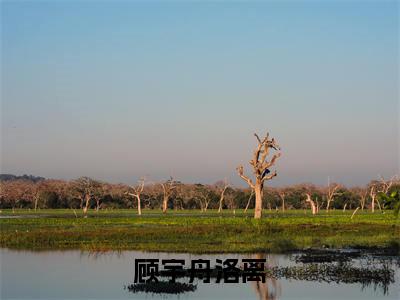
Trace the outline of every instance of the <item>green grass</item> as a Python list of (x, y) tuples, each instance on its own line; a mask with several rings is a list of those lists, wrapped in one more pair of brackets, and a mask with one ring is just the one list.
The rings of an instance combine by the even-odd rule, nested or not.
[(144, 210), (142, 217), (137, 215), (135, 210), (91, 211), (88, 218), (82, 218), (81, 212), (77, 211), (77, 218), (72, 210), (42, 210), (35, 212), (31, 210), (3, 210), (0, 216), (20, 216), (20, 218), (0, 218), (0, 246), (4, 248), (37, 250), (54, 249), (111, 250), (122, 250), (129, 249), (149, 251), (188, 252), (198, 253), (259, 252), (283, 252), (311, 247), (327, 247), (331, 248), (352, 247), (387, 247), (400, 244), (400, 220), (395, 218), (391, 212), (381, 213), (359, 212), (351, 219), (351, 212), (333, 211), (328, 214), (324, 212), (317, 216), (312, 216), (309, 211), (297, 210), (285, 212), (265, 211), (263, 219), (254, 221), (252, 211), (245, 213), (241, 210), (236, 210), (236, 214), (228, 210), (220, 214), (211, 210), (206, 213), (192, 210), (178, 211), (169, 211), (165, 216), (158, 210)]

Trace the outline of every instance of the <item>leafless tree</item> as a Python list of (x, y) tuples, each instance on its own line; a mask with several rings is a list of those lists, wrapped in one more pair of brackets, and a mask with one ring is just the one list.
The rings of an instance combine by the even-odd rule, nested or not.
[(225, 177), (224, 181), (219, 182), (215, 184), (216, 187), (219, 192), (220, 196), (219, 205), (218, 213), (221, 213), (226, 191), (229, 186), (229, 185), (226, 178)]
[(389, 194), (388, 193), (390, 189), (396, 181), (397, 179), (397, 175), (394, 175), (390, 180), (386, 181), (383, 176), (380, 176), (381, 182), (379, 190), (379, 192), (381, 192), (385, 194)]
[(328, 185), (326, 190), (326, 194), (327, 202), (326, 209), (327, 213), (329, 211), (331, 202), (334, 200), (334, 197), (339, 195), (341, 194), (336, 191), (339, 189), (340, 185), (336, 184), (332, 184), (332, 186), (328, 177)]
[(269, 168), (273, 166), (278, 158), (281, 156), (281, 152), (276, 152), (268, 162), (267, 158), (271, 148), (276, 151), (280, 150), (280, 146), (276, 143), (275, 138), (269, 139), (269, 133), (261, 140), (257, 134), (255, 134), (256, 139), (257, 137), (258, 145), (254, 152), (253, 159), (249, 162), (253, 169), (253, 173), (255, 177), (255, 183), (248, 177), (244, 174), (244, 170), (241, 164), (237, 169), (239, 176), (254, 190), (255, 194), (255, 213), (254, 218), (259, 219), (262, 215), (262, 203), (264, 182), (271, 179), (277, 175), (277, 171), (270, 172)]
[(128, 196), (129, 195), (137, 199), (138, 207), (138, 215), (140, 215), (142, 214), (141, 207), (141, 195), (144, 189), (145, 182), (145, 178), (143, 176), (139, 181), (138, 185), (130, 188), (134, 191), (132, 192), (128, 192)]
[(171, 195), (174, 190), (175, 190), (176, 186), (172, 176), (171, 175), (170, 179), (163, 183), (161, 183), (161, 184), (163, 191), (163, 202), (162, 209), (163, 213), (166, 213), (168, 206), (168, 202)]
[(202, 212), (206, 212), (208, 208), (210, 202), (211, 202), (213, 195), (212, 189), (209, 187), (205, 186), (201, 184), (195, 184), (195, 197), (198, 201)]
[(351, 192), (357, 195), (358, 195), (359, 199), (359, 209), (364, 210), (364, 209), (368, 195), (369, 191), (367, 188), (361, 187), (356, 187), (351, 189)]

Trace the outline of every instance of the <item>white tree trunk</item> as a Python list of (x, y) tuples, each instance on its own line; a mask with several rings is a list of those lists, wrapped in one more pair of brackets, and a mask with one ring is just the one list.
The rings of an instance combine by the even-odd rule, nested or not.
[(136, 196), (138, 203), (138, 215), (141, 215), (142, 214), (141, 209), (141, 200), (139, 195), (137, 196)]
[(163, 213), (166, 213), (168, 205), (168, 197), (165, 195), (164, 194), (163, 201), (163, 205), (162, 209)]
[(313, 200), (312, 200), (310, 195), (308, 193), (307, 196), (306, 202), (309, 202), (311, 206), (311, 210), (313, 215), (315, 215), (317, 213), (317, 209), (315, 204)]
[(257, 181), (254, 188), (255, 194), (255, 209), (254, 218), (256, 219), (260, 219), (262, 216), (262, 205), (263, 187), (263, 183), (259, 181)]
[(371, 209), (373, 213), (375, 209), (375, 196), (370, 197), (372, 198), (371, 201), (372, 201), (371, 204)]

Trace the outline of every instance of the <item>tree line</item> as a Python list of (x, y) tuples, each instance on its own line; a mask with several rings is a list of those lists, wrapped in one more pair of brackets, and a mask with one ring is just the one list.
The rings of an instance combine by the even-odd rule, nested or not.
[[(225, 179), (212, 184), (198, 184), (183, 183), (172, 178), (161, 182), (148, 182), (144, 177), (134, 186), (123, 184), (113, 184), (86, 177), (70, 180), (43, 179), (33, 180), (25, 177), (21, 178), (1, 179), (0, 184), (0, 209), (7, 209), (25, 208), (30, 209), (61, 208), (80, 209), (86, 214), (89, 209), (97, 210), (127, 208), (136, 209), (140, 215), (142, 209), (162, 209), (163, 213), (169, 210), (181, 210), (198, 209), (205, 212), (209, 209), (215, 209), (220, 212), (225, 209), (247, 209), (255, 207), (255, 200), (254, 189), (231, 186)], [(283, 211), (291, 209), (312, 209), (314, 214), (321, 210), (342, 209), (379, 210), (383, 208), (378, 196), (380, 193), (389, 194), (395, 191), (400, 191), (400, 181), (396, 176), (388, 180), (381, 178), (377, 180), (373, 180), (366, 186), (349, 188), (336, 183), (330, 183), (326, 186), (319, 186), (311, 184), (301, 184), (283, 187), (269, 187), (263, 191), (262, 209), (266, 209)]]

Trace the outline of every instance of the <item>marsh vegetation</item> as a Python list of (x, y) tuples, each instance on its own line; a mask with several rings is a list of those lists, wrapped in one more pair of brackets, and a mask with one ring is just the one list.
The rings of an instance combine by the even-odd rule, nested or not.
[(133, 210), (90, 211), (87, 218), (82, 218), (83, 213), (70, 210), (42, 210), (35, 212), (31, 210), (3, 210), (2, 216), (12, 216), (12, 218), (0, 218), (1, 235), (0, 242), (1, 247), (17, 249), (33, 249), (37, 250), (52, 249), (117, 250), (130, 249), (152, 251), (164, 251), (206, 253), (237, 252), (274, 252), (278, 253), (309, 248), (341, 248), (345, 247), (362, 248), (390, 248), (398, 251), (400, 236), (400, 222), (391, 212), (381, 213), (361, 212), (351, 219), (351, 212), (336, 211), (324, 212), (314, 216), (307, 210), (288, 210), (284, 212), (264, 210), (264, 218), (258, 220), (252, 219), (253, 211), (235, 210), (224, 210), (222, 214), (215, 210), (209, 210), (205, 213), (197, 210), (171, 212), (165, 215), (161, 210), (144, 210), (140, 217)]

